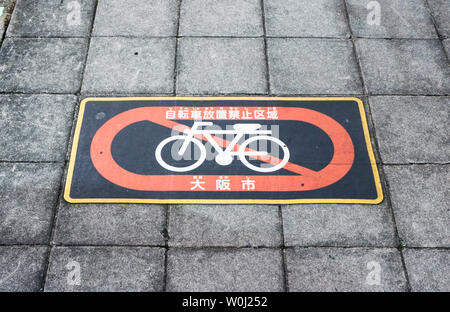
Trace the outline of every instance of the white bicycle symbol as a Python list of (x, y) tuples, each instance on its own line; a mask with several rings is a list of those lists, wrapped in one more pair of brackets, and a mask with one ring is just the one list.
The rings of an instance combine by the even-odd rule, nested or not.
[[(160, 142), (156, 149), (155, 154), (157, 160), (160, 165), (168, 170), (176, 172), (185, 172), (193, 170), (200, 166), (206, 159), (207, 153), (206, 149), (201, 140), (194, 137), (194, 135), (203, 135), (214, 148), (218, 152), (214, 160), (220, 165), (225, 166), (230, 164), (233, 160), (234, 156), (238, 156), (241, 162), (249, 169), (259, 172), (274, 172), (284, 167), (288, 161), (290, 156), (289, 150), (284, 142), (272, 136), (271, 138), (272, 130), (258, 130), (262, 126), (259, 124), (233, 124), (234, 130), (206, 130), (198, 129), (202, 126), (212, 126), (213, 122), (194, 122), (192, 128), (184, 131), (184, 135), (178, 135), (167, 138)], [(200, 150), (200, 156), (194, 164), (184, 167), (177, 167), (167, 164), (163, 159), (161, 154), (163, 149), (166, 144), (179, 140), (183, 141), (177, 155), (181, 156), (185, 153), (190, 143), (195, 144)], [(258, 156), (267, 156), (269, 152), (249, 150), (246, 148), (249, 144), (259, 140), (267, 140), (275, 143), (280, 146), (283, 151), (283, 159), (278, 163), (270, 167), (258, 167), (250, 163), (245, 156), (256, 158)], [(211, 135), (221, 134), (223, 135), (230, 134), (236, 135), (225, 149), (221, 148)], [(236, 145), (242, 137), (247, 134), (255, 135), (244, 141), (240, 146), (238, 151), (233, 151)]]

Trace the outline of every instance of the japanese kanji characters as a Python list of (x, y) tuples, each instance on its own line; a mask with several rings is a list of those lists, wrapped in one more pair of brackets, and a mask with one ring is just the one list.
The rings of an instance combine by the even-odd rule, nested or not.
[(199, 107), (170, 107), (166, 112), (166, 119), (189, 120), (278, 120), (278, 112), (276, 107)]

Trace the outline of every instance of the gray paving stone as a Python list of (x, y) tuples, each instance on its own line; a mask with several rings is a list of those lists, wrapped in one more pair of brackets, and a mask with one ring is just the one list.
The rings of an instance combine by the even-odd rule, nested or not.
[(407, 249), (403, 252), (405, 261), (406, 268), (408, 272), (409, 280), (411, 285), (412, 291), (419, 292), (450, 292), (450, 250), (422, 249), (423, 250)]
[(95, 20), (93, 36), (134, 36), (139, 37), (162, 36), (175, 36), (177, 29), (178, 7), (178, 0), (128, 0), (125, 2), (121, 0), (110, 0), (106, 1), (99, 1)]
[(162, 233), (165, 225), (165, 210), (163, 206), (155, 205), (94, 204), (71, 204), (61, 201), (55, 234), (55, 240), (56, 244), (70, 245), (164, 245), (164, 237)]
[(380, 4), (380, 25), (374, 24), (373, 14), (376, 14), (375, 9), (367, 4), (374, 1), (368, 0), (346, 0), (349, 13), (350, 23), (354, 35), (358, 37), (381, 38), (438, 38), (432, 19), (430, 12), (424, 0), (411, 0), (407, 1), (401, 0), (380, 0), (376, 1)]
[[(110, 292), (123, 291), (162, 291), (164, 268), (164, 249), (160, 248), (124, 247), (56, 247), (52, 249), (46, 283), (45, 287), (45, 291), (52, 292), (67, 291), (72, 292), (77, 291), (88, 292), (106, 291)], [(70, 278), (75, 272), (76, 268), (72, 265), (73, 260), (79, 264), (79, 285), (73, 285), (76, 278), (74, 277), (69, 285)]]
[(181, 36), (263, 36), (262, 13), (260, 0), (186, 0), (181, 2), (180, 23), (180, 28), (179, 32)]
[(348, 38), (350, 34), (346, 17), (344, 2), (343, 0), (317, 0), (313, 1), (305, 0), (264, 0), (267, 35), (275, 37), (344, 37)]
[(0, 114), (2, 117), (0, 120), (0, 160), (17, 161), (63, 161), (65, 157), (69, 133), (72, 125), (72, 120), (73, 112), (77, 99), (75, 96), (67, 95), (0, 95)]
[(450, 56), (450, 39), (447, 39), (443, 41), (444, 48), (447, 54), (447, 58), (448, 57)]
[(287, 205), (282, 207), (283, 217), (283, 225), (285, 241), (286, 246), (337, 246), (341, 247), (362, 246), (373, 246), (394, 247), (398, 245), (395, 236), (395, 231), (391, 214), (385, 202), (380, 205), (339, 205), (335, 204), (317, 205)]
[(209, 94), (220, 93), (267, 93), (266, 71), (264, 57), (264, 43), (262, 39), (198, 38), (184, 38), (179, 40), (178, 55), (178, 65), (177, 92), (183, 94), (205, 93)]
[(446, 163), (450, 162), (450, 146), (448, 136), (448, 124), (450, 113), (450, 97), (394, 97), (380, 96), (370, 98), (371, 111), (377, 132), (377, 136), (383, 163)]
[(88, 37), (91, 28), (96, 1), (90, 0), (17, 0), (11, 21), (8, 29), (7, 36), (13, 36), (18, 37), (22, 36), (29, 37)]
[(91, 43), (82, 90), (83, 92), (116, 93), (173, 93), (173, 86), (175, 43), (175, 39), (159, 38), (148, 39), (136, 38), (120, 38), (92, 38)]
[(55, 93), (75, 93), (79, 90), (82, 70), (87, 49), (87, 39), (72, 38), (32, 39), (8, 38), (3, 41), (0, 51), (0, 92), (17, 92), (40, 93), (44, 92)]
[(35, 247), (13, 246), (2, 246), (0, 249), (0, 292), (10, 292), (39, 291), (42, 284), (48, 247)]
[(400, 237), (406, 246), (411, 247), (450, 247), (450, 197), (448, 183), (450, 176), (449, 165), (417, 165), (415, 166), (385, 166), (385, 170), (390, 187), (392, 205), (395, 215)]
[(281, 246), (281, 236), (280, 221), (278, 211), (278, 206), (260, 205), (179, 205), (170, 207), (169, 232), (170, 239), (169, 244), (172, 246), (195, 247), (208, 246), (233, 246), (237, 247), (246, 246)]
[(363, 73), (368, 89), (371, 94), (400, 94), (411, 95), (422, 94), (445, 95), (450, 93), (450, 70), (447, 59), (441, 46), (440, 40), (400, 40), (396, 39), (392, 40), (374, 39), (357, 39), (357, 45), (361, 60)]
[(268, 50), (271, 86), (272, 92), (278, 94), (358, 94), (362, 93), (362, 88), (356, 60), (353, 50), (352, 44), (349, 40), (321, 39), (268, 39)]
[(440, 35), (446, 37), (450, 37), (450, 2), (447, 0), (427, 0), (431, 10), (437, 26)]
[(286, 254), (289, 288), (290, 291), (324, 291), (328, 292), (337, 291), (341, 292), (354, 291), (362, 291), (366, 292), (375, 291), (406, 291), (406, 281), (403, 270), (399, 252), (395, 249), (325, 248), (287, 249)]
[(208, 292), (225, 291), (229, 292), (242, 291), (283, 291), (283, 282), (281, 258), (282, 258), (280, 250), (270, 249), (180, 249), (175, 249), (170, 249), (168, 253), (168, 264), (167, 287), (167, 291), (201, 291)]
[(49, 239), (53, 214), (59, 191), (59, 187), (62, 170), (62, 164), (26, 164), (0, 163), (0, 244), (41, 244), (48, 243)]

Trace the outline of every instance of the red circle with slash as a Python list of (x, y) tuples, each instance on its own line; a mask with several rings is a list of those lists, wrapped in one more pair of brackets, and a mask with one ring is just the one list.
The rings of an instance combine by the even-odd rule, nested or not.
[[(278, 113), (278, 121), (295, 121), (309, 123), (319, 128), (329, 136), (334, 148), (334, 154), (328, 165), (319, 171), (315, 171), (290, 162), (282, 168), (294, 172), (294, 175), (254, 175), (250, 178), (255, 181), (256, 188), (251, 191), (277, 191), (281, 192), (292, 191), (307, 191), (319, 189), (335, 183), (344, 177), (352, 167), (354, 160), (354, 146), (350, 136), (344, 127), (332, 118), (315, 110), (293, 107), (275, 107)], [(142, 191), (191, 191), (192, 175), (144, 175), (131, 172), (121, 167), (114, 159), (111, 152), (111, 145), (116, 135), (125, 128), (137, 122), (148, 121), (164, 126), (171, 129), (175, 128), (181, 132), (190, 127), (166, 118), (166, 112), (169, 107), (141, 107), (122, 112), (109, 120), (98, 129), (91, 142), (90, 154), (92, 162), (97, 171), (108, 181), (125, 188)], [(214, 186), (219, 175), (202, 175), (204, 190), (199, 191), (217, 191)], [(231, 191), (243, 191), (240, 182), (248, 177), (240, 175), (228, 175), (232, 178), (231, 185)], [(229, 142), (223, 139), (214, 137), (215, 141), (222, 147), (226, 147)], [(243, 109), (247, 107), (222, 107), (219, 109)], [(208, 107), (209, 110), (216, 111), (219, 107)], [(200, 135), (194, 135), (200, 139), (204, 138)], [(262, 162), (266, 159), (257, 157)], [(240, 147), (236, 144), (235, 151)]]

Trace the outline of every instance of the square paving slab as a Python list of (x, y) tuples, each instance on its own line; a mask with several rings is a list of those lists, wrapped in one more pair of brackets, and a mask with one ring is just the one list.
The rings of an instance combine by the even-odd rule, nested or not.
[(81, 82), (82, 71), (87, 51), (87, 39), (74, 38), (30, 39), (8, 38), (3, 41), (0, 51), (0, 92), (7, 92), (44, 93), (75, 93), (79, 91)]
[(179, 35), (184, 36), (232, 36), (236, 37), (245, 36), (263, 36), (263, 24), (261, 4), (261, 0), (185, 0), (181, 2), (180, 24)]
[(93, 33), (94, 36), (106, 36), (110, 37), (119, 36), (145, 37), (170, 36), (175, 36), (177, 32), (177, 21), (179, 0), (129, 0), (125, 1), (119, 0), (109, 0), (105, 1), (99, 0), (98, 4)]
[(433, 22), (432, 17), (426, 3), (426, 0), (380, 0), (376, 1), (366, 0), (346, 0), (353, 34), (358, 37), (375, 38), (415, 38), (417, 39), (438, 38)]
[(7, 36), (18, 37), (88, 37), (93, 23), (96, 0), (45, 0), (43, 1), (17, 0), (12, 18), (8, 28)]

